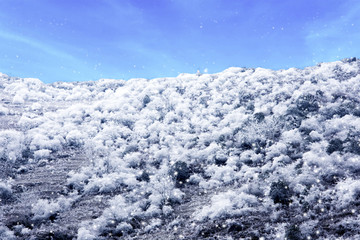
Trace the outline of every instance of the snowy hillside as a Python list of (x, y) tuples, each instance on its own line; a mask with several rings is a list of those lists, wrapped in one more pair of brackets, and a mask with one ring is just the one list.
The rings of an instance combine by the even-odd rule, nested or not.
[(360, 239), (360, 61), (352, 57), (341, 62), (323, 63), (313, 67), (275, 71), (263, 69), (230, 68), (218, 74), (182, 74), (175, 78), (118, 80), (101, 80), (94, 82), (44, 84), (38, 80), (0, 76), (0, 239), (257, 239)]

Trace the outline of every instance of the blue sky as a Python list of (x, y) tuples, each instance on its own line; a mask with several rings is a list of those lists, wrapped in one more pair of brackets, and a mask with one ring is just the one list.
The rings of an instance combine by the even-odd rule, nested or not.
[(176, 76), (183, 72), (194, 73), (198, 70), (212, 73), (221, 71), (231, 66), (242, 67), (263, 67), (275, 69), (294, 67), (302, 68), (319, 62), (336, 60), (352, 56), (360, 57), (360, 1), (354, 0), (211, 0), (18, 0), (0, 0), (0, 72), (19, 77), (36, 77), (45, 82), (96, 80), (102, 78), (114, 78), (118, 79), (168, 77)]

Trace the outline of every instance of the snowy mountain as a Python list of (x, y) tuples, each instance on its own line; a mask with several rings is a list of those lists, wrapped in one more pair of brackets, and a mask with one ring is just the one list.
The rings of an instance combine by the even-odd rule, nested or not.
[(0, 239), (264, 239), (360, 239), (360, 61), (352, 58), (337, 62), (325, 63), (303, 69), (273, 70), (264, 69), (230, 68), (218, 74), (182, 74), (175, 78), (116, 80), (102, 80), (91, 82), (45, 84), (36, 79), (24, 79), (0, 75)]

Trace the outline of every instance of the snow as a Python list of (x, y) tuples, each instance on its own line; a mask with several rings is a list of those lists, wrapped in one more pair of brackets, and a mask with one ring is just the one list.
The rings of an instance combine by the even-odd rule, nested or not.
[(246, 215), (251, 213), (251, 211), (255, 211), (258, 204), (258, 200), (255, 196), (247, 194), (243, 192), (235, 192), (229, 189), (229, 191), (219, 194), (213, 196), (211, 200), (211, 205), (203, 207), (200, 211), (194, 214), (197, 220), (202, 221), (208, 218), (213, 219), (221, 217), (238, 216)]
[(69, 207), (70, 203), (69, 202), (70, 200), (62, 198), (60, 198), (56, 201), (51, 201), (44, 199), (39, 199), (33, 206), (31, 210), (33, 214), (32, 220), (39, 221), (46, 219), (47, 219), (52, 215), (53, 215), (62, 210), (64, 210)]
[(24, 148), (23, 141), (23, 137), (24, 139), (23, 133), (15, 130), (2, 130), (4, 131), (0, 131), (0, 159), (14, 163), (17, 160), (21, 158), (22, 150)]
[(3, 226), (0, 226), (0, 238), (2, 239), (6, 239), (11, 240), (16, 239), (14, 233), (7, 228)]
[[(359, 221), (350, 211), (359, 212), (360, 130), (359, 119), (360, 61), (339, 61), (306, 68), (281, 70), (233, 68), (214, 74), (182, 74), (174, 78), (118, 80), (104, 79), (94, 82), (45, 84), (36, 79), (13, 78), (1, 75), (0, 132), (0, 160), (9, 172), (1, 173), (0, 192), (12, 199), (0, 207), (8, 212), (14, 211), (14, 199), (29, 199), (34, 206), (26, 213), (30, 220), (39, 224), (32, 228), (24, 227), (20, 230), (11, 225), (6, 216), (0, 219), (0, 237), (14, 238), (15, 233), (25, 239), (53, 226), (66, 225), (65, 218), (85, 207), (88, 201), (100, 200), (93, 215), (73, 216), (73, 235), (78, 239), (105, 239), (109, 234), (129, 238), (143, 234), (150, 239), (157, 232), (164, 233), (172, 219), (181, 222), (181, 234), (190, 238), (200, 238), (214, 223), (227, 226), (221, 230), (212, 230), (229, 239), (244, 239), (250, 235), (266, 239), (285, 238), (291, 236), (352, 239), (360, 234), (355, 230), (341, 234), (341, 230), (334, 230), (344, 218), (336, 213), (345, 211), (349, 222), (348, 228), (359, 229)], [(20, 191), (16, 183), (38, 169), (51, 176), (54, 166), (61, 167), (65, 160), (77, 164), (75, 154), (81, 154), (85, 163), (74, 170), (68, 171), (62, 182), (57, 183), (60, 189), (55, 196), (26, 195), (27, 189)], [(243, 228), (240, 232), (229, 223), (242, 222)], [(197, 227), (190, 231), (187, 223), (194, 223)], [(11, 184), (5, 181), (10, 176), (14, 178)], [(337, 221), (327, 220), (332, 215)]]
[(0, 202), (4, 202), (8, 201), (12, 198), (13, 192), (11, 188), (11, 182), (10, 184), (7, 180), (7, 182), (0, 182), (0, 200), (1, 200)]
[(34, 152), (34, 158), (37, 160), (45, 159), (49, 158), (51, 151), (47, 149), (40, 149), (42, 150), (38, 150)]
[(7, 108), (1, 104), (0, 107), (0, 115), (5, 115), (9, 114), (9, 112), (8, 108)]

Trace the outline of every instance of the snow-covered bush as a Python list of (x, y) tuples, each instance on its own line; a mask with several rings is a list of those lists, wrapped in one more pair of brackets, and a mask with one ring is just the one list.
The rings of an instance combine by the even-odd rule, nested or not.
[(24, 149), (24, 138), (23, 133), (13, 130), (0, 130), (0, 159), (14, 163), (17, 161), (15, 160), (20, 160), (22, 156), (22, 152)]
[(4, 182), (0, 182), (0, 204), (3, 203), (8, 203), (14, 200), (13, 192), (10, 184)]
[(76, 130), (72, 130), (67, 134), (65, 139), (66, 139), (68, 145), (72, 146), (77, 147), (81, 146), (84, 142), (84, 138), (80, 131)]
[(299, 226), (295, 225), (291, 225), (286, 229), (286, 233), (285, 235), (286, 239), (291, 240), (299, 240), (303, 239), (303, 236), (300, 230)]
[(57, 151), (61, 149), (62, 149), (63, 141), (64, 141), (61, 137), (57, 136), (52, 136), (50, 137), (48, 136), (44, 133), (39, 133), (34, 131), (30, 136), (28, 136), (30, 140), (30, 145), (29, 147), (31, 151), (41, 150), (45, 149), (53, 151)]
[(16, 238), (13, 232), (11, 231), (5, 226), (0, 225), (0, 239), (9, 240), (15, 240)]
[(327, 153), (330, 154), (336, 151), (342, 151), (343, 149), (343, 141), (342, 143), (341, 139), (336, 138), (331, 140), (330, 140), (329, 144), (326, 150)]
[(1, 104), (0, 105), (0, 116), (4, 115), (8, 115), (9, 113), (9, 109), (4, 106)]
[(67, 187), (71, 190), (75, 190), (80, 191), (82, 192), (84, 188), (85, 182), (88, 182), (88, 180), (91, 176), (91, 171), (85, 171), (85, 169), (83, 169), (83, 171), (79, 173), (77, 173), (73, 171), (69, 172), (69, 176), (67, 180)]
[(269, 194), (270, 198), (274, 201), (275, 205), (277, 203), (280, 203), (284, 205), (288, 205), (290, 203), (292, 195), (292, 192), (290, 188), (288, 183), (283, 181), (279, 181), (277, 182), (273, 182), (270, 187), (270, 191)]
[(190, 176), (190, 171), (186, 163), (181, 161), (177, 161), (171, 168), (170, 173), (171, 177), (172, 175), (175, 181), (177, 186), (182, 186), (186, 183)]
[(97, 238), (97, 234), (92, 232), (91, 230), (86, 228), (87, 227), (80, 227), (77, 233), (77, 239), (80, 240), (93, 240)]
[(233, 217), (246, 216), (255, 212), (260, 210), (256, 208), (259, 204), (258, 200), (255, 196), (247, 194), (243, 192), (237, 192), (230, 190), (229, 191), (217, 194), (212, 197), (210, 206), (205, 206), (199, 211), (194, 214), (195, 219), (199, 221), (203, 221), (208, 218), (212, 219)]
[(48, 159), (50, 155), (51, 151), (47, 149), (40, 149), (42, 150), (38, 150), (34, 152), (34, 156), (35, 160)]
[(24, 104), (25, 102), (24, 98), (25, 96), (21, 93), (16, 94), (13, 98), (12, 103), (17, 104)]
[(73, 199), (67, 199), (63, 197), (61, 197), (55, 200), (39, 199), (32, 207), (31, 211), (33, 215), (32, 220), (35, 222), (42, 222), (50, 220), (50, 221), (54, 221), (56, 217), (59, 212), (67, 210), (71, 205), (73, 201)]

